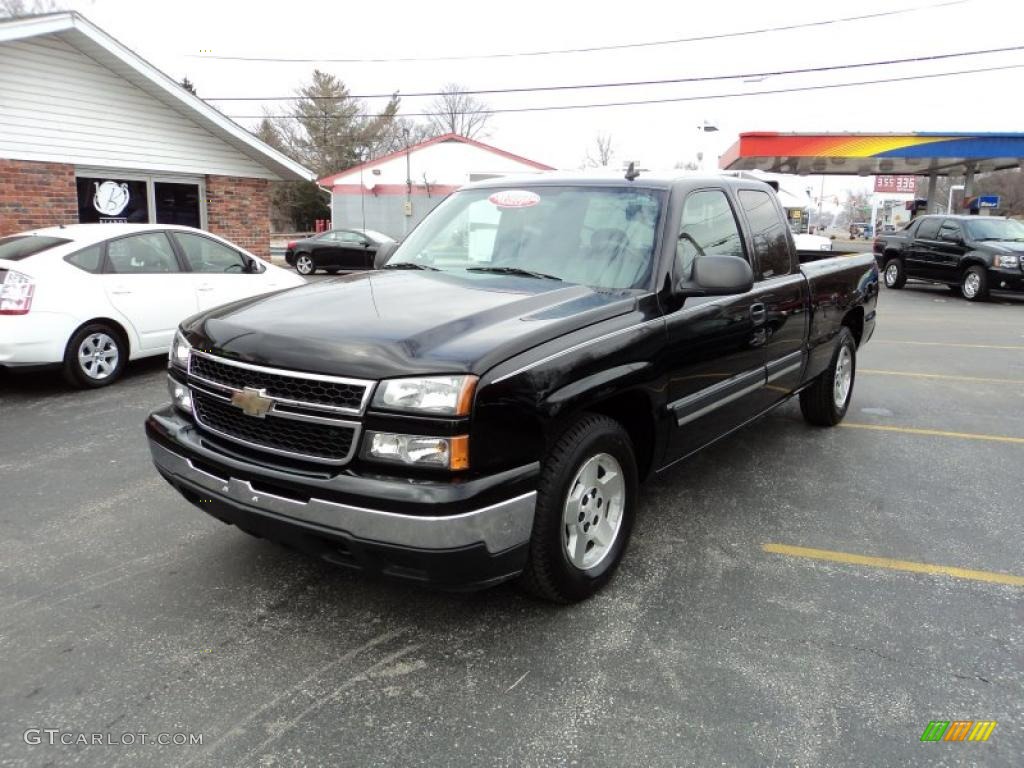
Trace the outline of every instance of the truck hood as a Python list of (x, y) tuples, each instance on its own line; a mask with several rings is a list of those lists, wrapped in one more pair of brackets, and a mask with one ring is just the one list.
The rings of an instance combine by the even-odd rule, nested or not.
[(184, 326), (192, 346), (246, 362), (315, 373), (373, 379), (430, 373), (465, 372), (481, 374), (499, 362), (541, 343), (635, 309), (637, 299), (631, 294), (598, 292), (588, 287), (541, 279), (499, 275), (414, 271), (378, 271), (325, 280), (282, 292), (230, 304), (191, 318)]
[(1015, 253), (1024, 253), (1024, 242), (1010, 241), (981, 241), (975, 243), (975, 248), (979, 250), (985, 250), (994, 253), (1002, 254)]

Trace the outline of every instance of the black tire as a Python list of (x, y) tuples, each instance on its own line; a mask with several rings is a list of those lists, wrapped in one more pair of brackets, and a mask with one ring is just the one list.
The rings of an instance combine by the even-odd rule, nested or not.
[(336, 267), (332, 267), (330, 268), (326, 268), (325, 270), (328, 274), (333, 275), (334, 275), (338, 274), (339, 270), (340, 269)]
[(960, 286), (960, 290), (964, 298), (970, 301), (975, 302), (986, 301), (989, 297), (989, 290), (987, 274), (985, 268), (975, 265), (968, 268), (963, 274)]
[[(120, 378), (126, 364), (129, 352), (128, 343), (120, 330), (110, 324), (102, 322), (93, 322), (85, 325), (73, 334), (66, 347), (62, 371), (65, 379), (72, 385), (79, 388), (97, 388), (110, 385)], [(82, 357), (87, 357), (90, 350), (95, 351), (90, 360), (83, 361)]]
[[(805, 420), (812, 425), (830, 427), (839, 424), (847, 412), (852, 395), (856, 372), (856, 341), (850, 329), (844, 326), (838, 336), (836, 348), (829, 366), (812, 384), (800, 393), (800, 407)], [(840, 359), (844, 357), (844, 349), (849, 355), (849, 382), (845, 397), (840, 405), (836, 401), (838, 396), (836, 381)]]
[(906, 282), (906, 276), (902, 260), (898, 258), (889, 258), (885, 263), (883, 271), (883, 279), (887, 288), (896, 289), (902, 289)]
[(961, 287), (958, 285), (948, 285), (947, 288), (953, 296), (961, 297), (963, 295)]
[[(583, 414), (571, 423), (550, 446), (542, 462), (534, 523), (529, 546), (528, 562), (520, 580), (521, 586), (535, 596), (558, 603), (569, 603), (586, 599), (602, 588), (611, 578), (626, 548), (635, 516), (639, 480), (633, 447), (628, 435), (619, 423), (603, 415)], [(597, 461), (601, 455), (613, 457), (622, 472), (623, 488), (620, 523), (599, 561), (584, 569), (573, 564), (566, 550), (569, 528), (563, 520), (570, 493), (578, 474), (588, 462)], [(584, 489), (582, 505), (591, 502), (586, 514), (595, 513), (595, 521), (601, 516), (602, 497), (591, 497)], [(605, 522), (609, 520), (607, 503), (604, 507)], [(588, 542), (583, 550), (590, 554), (592, 544)], [(580, 526), (589, 524), (580, 519)]]

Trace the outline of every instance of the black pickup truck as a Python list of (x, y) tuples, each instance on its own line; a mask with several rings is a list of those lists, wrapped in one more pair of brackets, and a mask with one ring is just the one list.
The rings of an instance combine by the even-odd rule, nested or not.
[(948, 285), (952, 292), (971, 301), (984, 301), (992, 290), (1024, 291), (1024, 223), (1000, 217), (926, 215), (917, 218), (899, 232), (879, 236), (874, 241), (873, 250), (887, 288), (901, 289), (909, 278)]
[(637, 512), (639, 483), (797, 395), (808, 422), (828, 427), (842, 420), (851, 397), (857, 350), (874, 332), (879, 280), (870, 254), (825, 259), (800, 267), (784, 213), (773, 191), (762, 182), (717, 177), (627, 178), (534, 177), (526, 181), (492, 180), (471, 185), (451, 195), (373, 270), (217, 308), (184, 321), (171, 349), (168, 384), (173, 403), (152, 413), (145, 425), (157, 470), (197, 508), (250, 533), (286, 543), (336, 563), (455, 588), (478, 588), (516, 577), (537, 596), (564, 602), (583, 599), (605, 584), (623, 555)]

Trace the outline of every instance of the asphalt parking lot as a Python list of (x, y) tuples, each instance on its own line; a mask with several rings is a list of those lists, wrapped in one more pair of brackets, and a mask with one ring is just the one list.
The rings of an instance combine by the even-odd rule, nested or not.
[[(554, 765), (1019, 765), (1024, 749), (1024, 539), (1021, 526), (1024, 450), (1024, 297), (972, 305), (935, 287), (883, 291), (878, 332), (861, 354), (853, 402), (844, 426), (830, 431), (807, 427), (793, 403), (647, 484), (630, 552), (611, 587), (589, 602), (565, 608), (536, 603), (508, 586), (477, 594), (451, 595), (367, 579), (240, 533), (203, 515), (170, 489), (152, 469), (141, 425), (147, 411), (166, 400), (163, 359), (135, 363), (119, 385), (94, 392), (69, 391), (56, 376), (0, 376), (0, 760), (7, 766)], [(201, 733), (202, 745), (26, 744), (27, 728), (91, 734)], [(932, 720), (997, 720), (988, 742), (920, 742)]]

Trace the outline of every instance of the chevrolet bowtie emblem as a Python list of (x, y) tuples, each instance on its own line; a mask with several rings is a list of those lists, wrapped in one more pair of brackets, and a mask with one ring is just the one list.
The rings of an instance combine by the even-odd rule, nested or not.
[(274, 401), (270, 398), (266, 396), (266, 390), (247, 387), (241, 391), (236, 392), (232, 395), (231, 400), (232, 405), (241, 408), (246, 415), (259, 418), (264, 418), (271, 409)]

